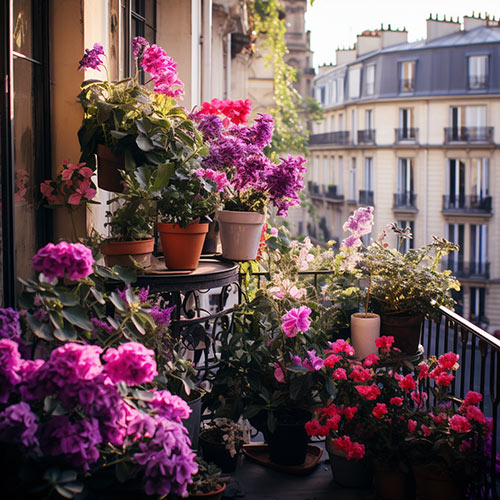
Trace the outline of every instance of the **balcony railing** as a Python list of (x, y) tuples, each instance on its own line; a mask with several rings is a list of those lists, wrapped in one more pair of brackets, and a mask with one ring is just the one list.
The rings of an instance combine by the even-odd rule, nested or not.
[(418, 128), (395, 128), (395, 143), (406, 142), (417, 142)]
[(448, 143), (460, 142), (469, 143), (493, 143), (493, 135), (494, 127), (450, 127), (445, 129), (445, 142)]
[(417, 210), (416, 203), (416, 195), (412, 192), (407, 191), (402, 193), (395, 193), (394, 198), (393, 209), (400, 209)]
[(492, 213), (492, 196), (468, 195), (443, 195), (443, 212), (462, 213), (473, 213), (488, 214)]
[(347, 131), (336, 131), (338, 132), (333, 132), (318, 134), (314, 134), (310, 136), (309, 141), (309, 145), (346, 145), (350, 144), (350, 133)]
[(359, 204), (365, 205), (369, 205), (373, 206), (374, 204), (374, 192), (370, 190), (360, 190), (359, 193)]
[(373, 129), (370, 129), (366, 130), (359, 130), (357, 135), (358, 139), (358, 144), (375, 144), (375, 130)]
[(309, 181), (307, 186), (309, 193), (312, 197), (320, 198), (324, 198), (327, 200), (338, 202), (342, 202), (344, 199), (344, 195), (339, 193), (336, 185), (330, 185), (326, 186), (317, 184), (311, 181)]
[(325, 197), (330, 200), (337, 201), (343, 201), (344, 199), (344, 195), (339, 193), (338, 191), (338, 187), (335, 185), (329, 185), (325, 191)]
[(459, 278), (468, 278), (489, 279), (490, 271), (490, 262), (475, 261), (465, 262), (462, 260), (456, 260), (455, 256), (450, 255), (448, 258), (443, 260), (443, 269), (448, 269), (452, 271), (452, 274)]

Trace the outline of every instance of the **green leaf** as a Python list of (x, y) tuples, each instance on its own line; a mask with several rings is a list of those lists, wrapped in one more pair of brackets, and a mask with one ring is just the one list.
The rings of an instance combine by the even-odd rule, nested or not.
[(99, 304), (105, 304), (105, 301), (103, 296), (101, 292), (94, 287), (92, 287), (91, 286), (90, 291), (95, 298)]
[(139, 332), (140, 333), (144, 336), (146, 332), (144, 328), (137, 319), (134, 314), (132, 317), (131, 315), (131, 320), (134, 325)]
[(56, 485), (55, 488), (58, 494), (62, 496), (64, 498), (70, 499), (73, 498), (74, 494), (69, 490), (68, 490), (64, 487), (60, 485)]
[(132, 268), (118, 266), (114, 266), (113, 269), (118, 276), (125, 284), (129, 285), (137, 280), (137, 275), (134, 269)]
[(121, 312), (125, 312), (127, 311), (127, 307), (124, 301), (120, 298), (116, 292), (112, 292), (109, 297), (110, 300), (117, 310)]
[(62, 304), (65, 306), (74, 306), (78, 304), (79, 300), (77, 296), (72, 293), (64, 291), (56, 291), (57, 296)]
[(115, 466), (115, 475), (117, 479), (120, 483), (124, 483), (129, 479), (130, 473), (128, 464), (124, 462), (118, 462)]
[(170, 178), (175, 170), (175, 166), (172, 162), (168, 164), (158, 165), (155, 175), (153, 183), (153, 190), (156, 191), (164, 188), (168, 186)]
[(79, 306), (73, 306), (75, 307), (65, 308), (61, 312), (63, 317), (73, 325), (76, 325), (84, 330), (91, 331), (93, 328), (92, 324), (88, 319), (86, 310)]
[(54, 337), (62, 342), (72, 341), (77, 339), (77, 332), (68, 322), (64, 322), (64, 326), (55, 328), (54, 333)]
[(295, 400), (299, 400), (303, 396), (304, 396), (309, 389), (310, 384), (309, 383), (309, 377), (305, 376), (299, 376), (294, 378), (290, 381), (289, 388), (289, 392), (291, 399)]
[(307, 373), (310, 371), (306, 367), (298, 365), (291, 365), (286, 367), (287, 371), (289, 371), (295, 373)]
[(139, 134), (136, 139), (136, 143), (137, 145), (142, 151), (147, 152), (154, 150), (154, 146), (151, 141), (147, 136), (143, 134)]
[(269, 412), (267, 416), (267, 426), (270, 432), (273, 433), (276, 429), (277, 425), (277, 421), (273, 413), (271, 412)]
[(99, 276), (103, 278), (114, 279), (116, 279), (116, 274), (110, 269), (103, 266), (97, 265), (95, 267), (95, 273)]
[(30, 309), (33, 307), (34, 299), (34, 295), (31, 293), (23, 292), (20, 297), (19, 300), (19, 306), (24, 309)]

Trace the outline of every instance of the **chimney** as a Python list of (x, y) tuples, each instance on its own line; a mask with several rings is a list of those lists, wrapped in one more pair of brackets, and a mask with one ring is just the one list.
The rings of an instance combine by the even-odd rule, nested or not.
[(447, 20), (445, 15), (443, 20), (439, 20), (437, 13), (435, 19), (432, 18), (432, 14), (431, 13), (427, 21), (427, 36), (426, 40), (429, 41), (460, 31), (461, 25), (457, 17), (457, 21)]
[(405, 43), (407, 42), (408, 33), (404, 27), (402, 30), (396, 29), (398, 30), (392, 29), (390, 23), (386, 29), (381, 26), (380, 34), (381, 42), (381, 49), (388, 47)]
[(324, 64), (318, 67), (318, 76), (323, 74), (335, 67), (334, 66), (333, 64)]
[(336, 52), (336, 65), (339, 66), (347, 64), (356, 60), (357, 55), (356, 54), (356, 44), (353, 48), (343, 49), (337, 49)]
[(464, 16), (464, 31), (470, 31), (479, 27), (484, 26), (488, 26), (489, 18), (486, 14), (484, 20), (479, 12), (478, 17), (475, 16), (474, 11), (471, 16)]
[(380, 30), (371, 31), (367, 30), (357, 36), (357, 41), (356, 45), (357, 49), (357, 55), (358, 57), (367, 53), (375, 51), (380, 49)]

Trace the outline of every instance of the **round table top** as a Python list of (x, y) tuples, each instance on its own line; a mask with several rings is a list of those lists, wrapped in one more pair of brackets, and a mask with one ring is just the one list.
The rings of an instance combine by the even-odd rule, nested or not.
[(141, 287), (150, 286), (150, 293), (165, 292), (179, 292), (197, 290), (206, 290), (231, 284), (237, 282), (239, 277), (239, 267), (237, 263), (230, 261), (226, 261), (220, 260), (214, 257), (202, 257), (196, 270), (188, 271), (168, 270), (165, 266), (162, 258), (154, 258), (151, 266), (144, 275), (138, 276), (135, 285)]

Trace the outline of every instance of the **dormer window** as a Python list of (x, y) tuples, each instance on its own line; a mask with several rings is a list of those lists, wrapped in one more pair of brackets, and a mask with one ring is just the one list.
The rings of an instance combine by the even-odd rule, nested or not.
[(415, 71), (416, 61), (406, 61), (401, 63), (400, 64), (400, 82), (399, 89), (402, 93), (415, 91)]
[(366, 68), (365, 77), (365, 92), (367, 96), (370, 96), (374, 94), (375, 88), (375, 65), (371, 65)]
[(468, 56), (468, 88), (471, 90), (477, 90), (486, 89), (488, 86), (488, 55), (480, 55), (476, 56)]

